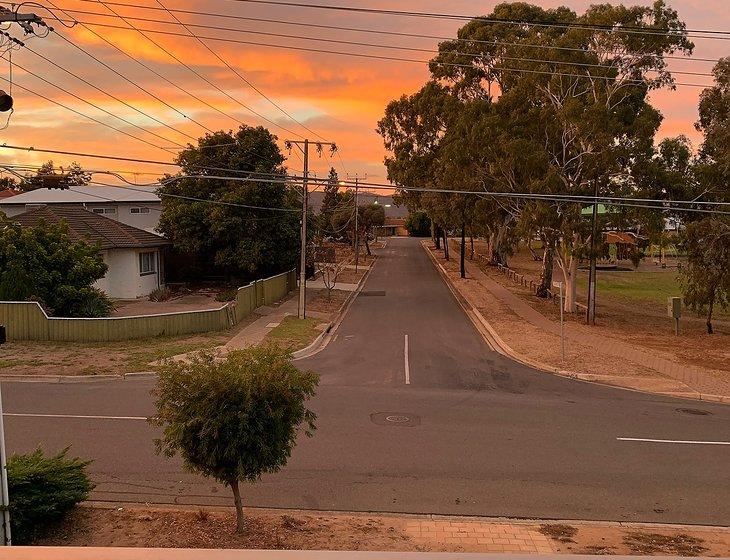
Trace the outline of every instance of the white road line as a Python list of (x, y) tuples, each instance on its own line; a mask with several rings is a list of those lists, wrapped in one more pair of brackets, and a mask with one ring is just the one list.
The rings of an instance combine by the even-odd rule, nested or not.
[(658, 439), (640, 438), (636, 438), (618, 437), (617, 440), (620, 441), (643, 442), (656, 443), (687, 444), (704, 445), (730, 445), (730, 442), (720, 441), (705, 441), (683, 440), (670, 440)]
[(53, 414), (16, 413), (4, 413), (3, 416), (14, 417), (25, 417), (48, 418), (61, 418), (84, 419), (98, 419), (121, 420), (147, 420), (147, 417), (125, 416), (111, 416), (89, 415), (75, 415)]
[(404, 340), (404, 359), (405, 381), (406, 384), (410, 384), (410, 378), (409, 355), (409, 343), (408, 336), (406, 333)]

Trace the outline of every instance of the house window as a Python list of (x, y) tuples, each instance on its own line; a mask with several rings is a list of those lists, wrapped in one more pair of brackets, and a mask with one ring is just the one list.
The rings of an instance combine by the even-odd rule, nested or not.
[(102, 208), (96, 207), (98, 208), (93, 208), (90, 210), (94, 213), (101, 214), (115, 214), (117, 209), (109, 207)]
[(147, 207), (131, 207), (130, 209), (130, 213), (133, 214), (148, 214), (151, 210)]
[(143, 252), (139, 254), (139, 267), (141, 276), (145, 275), (154, 274), (156, 271), (156, 252)]

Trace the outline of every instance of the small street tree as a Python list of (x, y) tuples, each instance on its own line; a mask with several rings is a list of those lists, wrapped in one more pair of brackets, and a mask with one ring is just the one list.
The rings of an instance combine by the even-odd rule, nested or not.
[(721, 219), (708, 218), (689, 224), (686, 229), (684, 246), (687, 252), (687, 265), (680, 270), (680, 278), (685, 304), (697, 312), (706, 312), (706, 325), (708, 334), (713, 334), (712, 316), (716, 307), (727, 309), (730, 299), (730, 222)]
[(264, 474), (278, 472), (287, 462), (295, 445), (301, 424), (307, 437), (313, 435), (316, 416), (305, 404), (315, 393), (319, 378), (316, 373), (299, 371), (293, 364), (289, 352), (275, 346), (260, 346), (232, 352), (223, 359), (218, 359), (211, 353), (201, 353), (186, 361), (169, 361), (160, 370), (155, 393), (157, 414), (148, 421), (163, 429), (163, 436), (156, 440), (157, 451), (169, 457), (179, 453), (186, 468), (230, 487), (234, 497), (238, 534), (245, 531), (240, 482), (257, 482)]

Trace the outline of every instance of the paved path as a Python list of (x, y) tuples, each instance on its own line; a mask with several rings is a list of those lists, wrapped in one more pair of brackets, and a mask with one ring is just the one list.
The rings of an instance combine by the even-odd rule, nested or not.
[[(567, 329), (565, 335), (567, 340), (600, 349), (601, 353), (610, 355), (622, 360), (627, 360), (677, 380), (699, 393), (714, 395), (730, 396), (730, 384), (719, 379), (710, 372), (702, 368), (690, 366), (662, 358), (652, 353), (614, 338), (587, 333), (583, 330)], [(484, 286), (497, 298), (522, 318), (541, 329), (552, 334), (560, 336), (560, 325), (544, 316), (521, 298), (488, 276), (473, 263), (467, 261), (466, 265), (469, 276), (475, 279)]]
[[(494, 353), (474, 329), (416, 239), (390, 240), (330, 346), (298, 364), (322, 373), (320, 388), (312, 406), (318, 416), (318, 429), (313, 439), (301, 439), (286, 469), (244, 489), (245, 504), (266, 507), (629, 521), (730, 524), (730, 469), (730, 410), (728, 406), (654, 396), (566, 379), (532, 370)], [(159, 503), (230, 504), (229, 490), (211, 481), (183, 471), (179, 460), (155, 456), (152, 441), (158, 432), (143, 420), (153, 413), (150, 379), (64, 385), (3, 383), (9, 451), (28, 451), (40, 444), (50, 452), (72, 444), (72, 452), (95, 460), (90, 469), (97, 484), (96, 499)], [(699, 410), (707, 414), (688, 414), (684, 409)]]

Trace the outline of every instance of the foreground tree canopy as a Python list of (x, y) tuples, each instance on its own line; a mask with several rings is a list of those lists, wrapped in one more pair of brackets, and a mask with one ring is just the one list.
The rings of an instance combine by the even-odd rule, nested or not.
[[(271, 174), (284, 174), (284, 158), (276, 144), (276, 137), (263, 127), (242, 126), (237, 132), (219, 132), (202, 138), (196, 147), (190, 146), (181, 152), (177, 159), (182, 175), (191, 176), (176, 180), (166, 176), (166, 183), (159, 191), (165, 203), (160, 218), (159, 231), (171, 240), (178, 251), (195, 255), (201, 268), (209, 272), (216, 270), (228, 276), (245, 279), (274, 274), (295, 267), (298, 248), (299, 226), (299, 202), (292, 188)], [(244, 178), (253, 178), (254, 182), (211, 178), (232, 174), (230, 169)], [(207, 202), (190, 200), (184, 197), (203, 199)]]
[(66, 224), (40, 224), (34, 227), (25, 228), (3, 217), (0, 221), (0, 300), (21, 301), (39, 301), (49, 314), (64, 317), (96, 317), (108, 315), (113, 308), (112, 303), (104, 293), (94, 287), (94, 283), (106, 274), (107, 268), (98, 247), (70, 238)]
[[(650, 91), (674, 85), (665, 60), (666, 55), (691, 53), (693, 46), (677, 13), (658, 0), (651, 7), (595, 4), (580, 15), (565, 7), (548, 9), (521, 2), (499, 4), (485, 19), (511, 22), (502, 24), (476, 19), (462, 27), (454, 40), (440, 43), (438, 55), (430, 62), (431, 79), (416, 93), (391, 102), (378, 126), (389, 154), (385, 161), (390, 180), (402, 187), (401, 198), (412, 210), (424, 210), (435, 225), (435, 233), (454, 230), (483, 236), (489, 241), (491, 262), (504, 264), (516, 239), (539, 237), (544, 248), (542, 277), (537, 295), (545, 296), (552, 287), (553, 264), (556, 259), (566, 286), (566, 310), (575, 311), (577, 260), (588, 254), (590, 243), (589, 221), (582, 215), (583, 204), (559, 200), (558, 196), (640, 196), (656, 186), (636, 169), (655, 160), (657, 151), (653, 142), (662, 117), (646, 98)], [(663, 228), (663, 219), (652, 222), (639, 212), (612, 212), (611, 221), (640, 220), (644, 227)], [(464, 195), (408, 191), (408, 187), (464, 191)], [(519, 25), (522, 20), (545, 25)], [(661, 29), (667, 33), (636, 33)]]
[(304, 425), (304, 434), (311, 436), (315, 428), (315, 414), (306, 407), (307, 400), (314, 396), (319, 375), (299, 371), (293, 364), (288, 352), (275, 346), (262, 346), (229, 353), (223, 360), (205, 352), (186, 361), (171, 361), (161, 368), (155, 393), (157, 413), (150, 421), (164, 430), (163, 435), (157, 442), (158, 451), (168, 456), (179, 453), (188, 469), (214, 479), (231, 487), (236, 508), (238, 532), (245, 530), (239, 482), (257, 482), (263, 474), (278, 472), (286, 463), (295, 445), (300, 425)]

